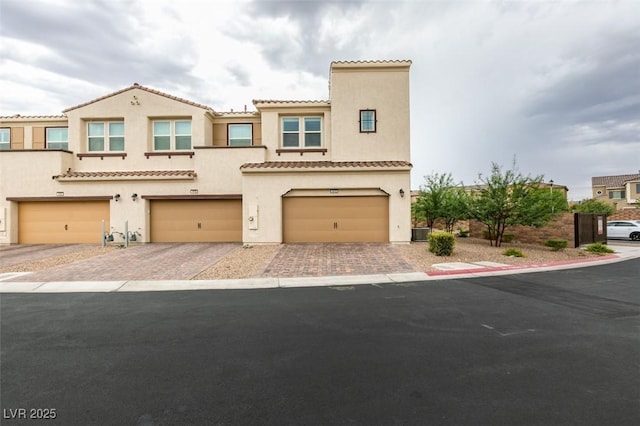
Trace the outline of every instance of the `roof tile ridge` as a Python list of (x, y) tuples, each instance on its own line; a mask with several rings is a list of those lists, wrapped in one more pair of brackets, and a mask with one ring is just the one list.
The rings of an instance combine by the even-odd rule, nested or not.
[(134, 83), (127, 87), (107, 94), (91, 100), (68, 108), (62, 111), (63, 113), (83, 107), (109, 98), (134, 89), (138, 89), (174, 100), (205, 109), (209, 111), (214, 111), (211, 107), (182, 98), (154, 89), (141, 85), (138, 83)]

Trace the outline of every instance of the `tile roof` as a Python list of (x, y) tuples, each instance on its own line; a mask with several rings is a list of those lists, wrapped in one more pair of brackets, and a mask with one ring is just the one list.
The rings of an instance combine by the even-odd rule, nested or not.
[(68, 119), (66, 115), (26, 115), (16, 114), (12, 116), (0, 116), (0, 119), (23, 119), (27, 120), (40, 119), (49, 119), (64, 120)]
[(259, 104), (308, 104), (306, 103), (315, 104), (325, 104), (329, 105), (331, 101), (325, 100), (261, 100), (257, 99), (252, 101), (254, 105)]
[(196, 172), (192, 170), (154, 170), (132, 171), (109, 171), (87, 172), (78, 172), (69, 170), (63, 174), (54, 176), (51, 179), (60, 180), (133, 180), (156, 179), (192, 179), (198, 176)]
[(325, 169), (382, 168), (408, 168), (412, 167), (411, 162), (401, 161), (346, 161), (342, 162), (324, 161), (275, 161), (277, 162), (246, 163), (241, 166), (242, 169)]
[(340, 65), (341, 64), (355, 64), (353, 65), (362, 64), (401, 64), (405, 63), (410, 64), (413, 62), (410, 60), (352, 60), (348, 61), (332, 61), (330, 65), (336, 64)]
[(154, 94), (161, 96), (190, 105), (201, 108), (213, 112), (213, 110), (211, 107), (174, 96), (160, 91), (143, 86), (137, 83), (135, 83), (128, 87), (81, 104), (66, 109), (62, 112), (66, 112), (89, 105), (93, 103), (97, 102), (133, 89), (138, 89)]
[(592, 177), (592, 186), (604, 186), (607, 188), (616, 188), (623, 187), (626, 182), (634, 180), (640, 180), (640, 173), (635, 174), (630, 174), (622, 175), (608, 176)]

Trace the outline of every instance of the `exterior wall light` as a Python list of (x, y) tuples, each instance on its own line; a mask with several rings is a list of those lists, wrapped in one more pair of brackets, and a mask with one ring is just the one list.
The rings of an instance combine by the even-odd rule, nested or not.
[(138, 198), (138, 194), (137, 193), (133, 193), (131, 196), (132, 201), (134, 201), (134, 203), (137, 199)]
[(405, 193), (405, 191), (401, 188), (399, 191), (400, 196), (403, 197), (404, 197)]
[(114, 199), (117, 203), (118, 202), (120, 198), (120, 194), (118, 192), (117, 194), (115, 194)]

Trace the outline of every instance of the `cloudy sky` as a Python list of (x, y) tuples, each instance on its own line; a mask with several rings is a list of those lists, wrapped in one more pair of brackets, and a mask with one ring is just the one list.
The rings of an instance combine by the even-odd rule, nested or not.
[(254, 99), (327, 99), (329, 64), (333, 60), (411, 59), (412, 185), (417, 190), (426, 174), (450, 172), (456, 180), (471, 184), (495, 162), (509, 167), (515, 157), (522, 173), (542, 176), (569, 187), (569, 199), (578, 200), (589, 196), (591, 176), (637, 173), (640, 168), (640, 0), (596, 1), (466, 1), (400, 0), (338, 1), (42, 0), (0, 0), (0, 115), (60, 114), (63, 109), (129, 86), (134, 82), (211, 106), (218, 111), (240, 110)]

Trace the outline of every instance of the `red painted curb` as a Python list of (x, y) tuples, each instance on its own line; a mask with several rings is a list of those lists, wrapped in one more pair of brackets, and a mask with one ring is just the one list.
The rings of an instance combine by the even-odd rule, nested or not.
[(430, 271), (424, 272), (429, 276), (441, 276), (463, 274), (488, 272), (505, 271), (549, 267), (585, 263), (616, 258), (619, 258), (619, 255), (611, 254), (595, 258), (581, 259), (558, 261), (535, 264), (523, 265), (512, 265), (496, 267), (484, 267), (453, 270), (441, 271)]

